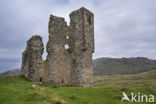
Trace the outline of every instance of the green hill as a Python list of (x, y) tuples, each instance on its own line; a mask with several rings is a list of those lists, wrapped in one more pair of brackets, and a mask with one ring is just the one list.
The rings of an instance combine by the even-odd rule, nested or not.
[[(0, 104), (119, 104), (121, 103), (122, 93), (123, 91), (129, 94), (129, 93), (133, 91), (133, 92), (137, 93), (137, 92), (156, 95), (156, 83), (155, 85), (156, 76), (155, 78), (156, 72), (147, 72), (149, 73), (144, 73), (136, 75), (118, 76), (105, 76), (95, 77), (95, 87), (90, 88), (86, 88), (69, 86), (60, 87), (55, 85), (45, 86), (39, 83), (34, 83), (29, 81), (25, 78), (22, 76), (8, 76), (0, 78)], [(133, 103), (126, 102), (122, 102), (122, 104), (131, 104)], [(135, 82), (133, 85), (125, 83), (132, 83), (133, 79)], [(140, 103), (143, 104), (147, 104), (145, 103)]]
[(93, 60), (93, 67), (94, 75), (121, 75), (130, 74), (134, 74), (156, 70), (156, 60), (152, 60), (147, 58), (142, 57), (130, 58), (110, 58), (104, 57), (102, 58), (101, 58)]

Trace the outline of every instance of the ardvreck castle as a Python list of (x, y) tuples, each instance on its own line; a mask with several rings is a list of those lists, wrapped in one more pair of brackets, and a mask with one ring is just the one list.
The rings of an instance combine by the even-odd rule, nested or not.
[[(21, 72), (30, 80), (36, 82), (45, 82), (53, 84), (64, 85), (85, 86), (87, 87), (92, 85), (93, 78), (92, 59), (92, 54), (94, 51), (94, 14), (85, 8), (83, 7), (70, 13), (70, 26), (68, 26), (64, 18), (51, 15), (49, 21), (48, 29), (49, 33), (49, 38), (48, 42), (46, 46), (47, 55), (46, 60), (42, 60), (42, 55), (44, 50), (44, 46), (42, 42), (42, 38), (41, 37), (36, 35), (31, 37), (27, 42), (27, 46), (22, 56), (22, 63)], [(70, 46), (68, 48), (64, 47), (66, 46)]]

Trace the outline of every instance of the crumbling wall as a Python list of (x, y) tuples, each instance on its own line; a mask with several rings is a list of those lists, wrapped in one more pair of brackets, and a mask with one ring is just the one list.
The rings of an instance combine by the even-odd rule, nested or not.
[(92, 80), (93, 75), (92, 64), (92, 54), (94, 51), (94, 18), (93, 13), (92, 13), (88, 10), (82, 7), (78, 10), (74, 11), (70, 14), (70, 29), (72, 36), (73, 42), (72, 49), (73, 67), (71, 73), (71, 83), (72, 85), (81, 86), (91, 86), (92, 84), (93, 78)]
[(27, 42), (27, 46), (24, 52), (23, 51), (22, 62), (22, 66), (21, 70), (22, 74), (26, 75), (25, 76), (29, 78), (29, 80), (33, 81), (38, 82), (42, 81), (43, 65), (42, 54), (43, 54), (44, 46), (43, 48), (42, 38), (40, 36), (34, 35), (36, 36), (32, 36)]
[[(42, 38), (38, 36), (33, 36), (27, 43), (27, 47), (25, 51), (23, 52), (22, 67), (22, 73), (31, 80), (40, 82), (39, 81), (51, 83), (61, 85), (65, 85), (86, 86), (91, 86), (92, 84), (93, 79), (92, 58), (92, 54), (94, 51), (94, 15), (88, 10), (82, 7), (82, 8), (72, 12), (70, 15), (70, 26), (67, 26), (67, 24), (63, 18), (51, 15), (49, 21), (48, 29), (49, 33), (49, 39), (46, 47), (47, 55), (48, 53), (46, 60), (43, 62), (42, 58), (43, 48)], [(70, 46), (68, 48), (64, 47), (66, 46)]]
[(65, 49), (66, 42), (67, 42), (66, 34), (68, 33), (68, 28), (66, 23), (64, 19), (65, 18), (58, 17), (51, 15), (49, 21), (49, 39), (47, 45), (47, 51), (48, 55), (47, 56), (47, 60), (46, 60), (48, 64), (49, 76), (50, 81), (55, 84), (66, 85), (70, 84), (70, 80), (71, 62), (71, 58), (70, 54), (67, 49)]

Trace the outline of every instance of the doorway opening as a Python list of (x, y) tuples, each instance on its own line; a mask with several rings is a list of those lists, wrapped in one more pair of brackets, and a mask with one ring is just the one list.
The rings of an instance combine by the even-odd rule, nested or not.
[(62, 78), (62, 83), (63, 85), (64, 81)]
[(40, 77), (40, 82), (42, 82), (42, 77)]

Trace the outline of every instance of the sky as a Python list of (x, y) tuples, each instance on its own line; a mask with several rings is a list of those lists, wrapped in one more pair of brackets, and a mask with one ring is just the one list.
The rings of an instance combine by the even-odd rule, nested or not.
[[(156, 0), (0, 0), (0, 72), (19, 67), (21, 67), (22, 53), (26, 46), (26, 41), (33, 35), (39, 35), (43, 37), (44, 47), (46, 45), (48, 38), (48, 24), (50, 13), (57, 16), (64, 17), (68, 24), (70, 23), (69, 15), (72, 11), (78, 9), (83, 6), (88, 9), (94, 13), (95, 45), (95, 52), (93, 55), (94, 59), (102, 57), (112, 57), (116, 58), (127, 57), (146, 57), (152, 59), (156, 59), (156, 12), (155, 14), (156, 8)], [(46, 55), (46, 51), (43, 57), (45, 60)]]

